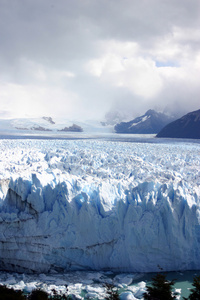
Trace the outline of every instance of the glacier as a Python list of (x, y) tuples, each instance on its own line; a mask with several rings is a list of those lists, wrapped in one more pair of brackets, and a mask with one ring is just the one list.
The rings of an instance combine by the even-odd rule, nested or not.
[(62, 272), (74, 270), (111, 270), (115, 272), (155, 272), (161, 268), (166, 271), (200, 269), (200, 145), (191, 142), (183, 143), (137, 143), (99, 140), (0, 140), (0, 270), (35, 273)]

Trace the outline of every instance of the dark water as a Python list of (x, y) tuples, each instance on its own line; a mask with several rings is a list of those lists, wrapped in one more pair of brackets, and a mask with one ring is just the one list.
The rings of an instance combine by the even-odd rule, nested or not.
[[(183, 296), (184, 297), (188, 297), (190, 293), (190, 290), (188, 289), (192, 288), (192, 286), (193, 278), (196, 276), (200, 276), (200, 270), (196, 270), (198, 271), (193, 271), (175, 272), (167, 272), (163, 274), (166, 274), (166, 279), (169, 280), (175, 280), (175, 283), (174, 288), (179, 289), (181, 289), (181, 300)], [(147, 275), (146, 273), (142, 279), (142, 280), (149, 284), (151, 283), (152, 277), (156, 275), (156, 273), (148, 273)], [(141, 279), (139, 281), (135, 281), (132, 283), (140, 282), (141, 280)]]

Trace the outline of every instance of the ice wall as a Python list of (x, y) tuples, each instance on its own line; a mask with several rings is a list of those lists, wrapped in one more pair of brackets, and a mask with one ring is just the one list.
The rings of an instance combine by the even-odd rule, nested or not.
[[(42, 272), (72, 270), (105, 270), (143, 272), (157, 271), (159, 266), (166, 270), (177, 270), (200, 269), (200, 202), (198, 146), (190, 146), (126, 144), (126, 148), (120, 143), (99, 143), (94, 142), (73, 142), (63, 145), (60, 141), (59, 145), (44, 144), (42, 150), (31, 144), (21, 153), (22, 146), (19, 141), (17, 155), (8, 155), (10, 179), (4, 178), (7, 171), (2, 169), (0, 184), (1, 188), (0, 227), (0, 269), (34, 272)], [(31, 156), (29, 146), (35, 149)], [(53, 148), (47, 151), (48, 145)], [(4, 159), (4, 168), (6, 164)]]

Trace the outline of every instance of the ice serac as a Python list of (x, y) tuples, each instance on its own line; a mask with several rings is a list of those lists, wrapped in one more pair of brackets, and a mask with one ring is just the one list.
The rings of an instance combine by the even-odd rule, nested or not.
[[(27, 157), (30, 152), (25, 149), (19, 155), (15, 165), (15, 173), (18, 167), (19, 173), (11, 176), (9, 180), (0, 179), (1, 204), (0, 209), (0, 269), (26, 272), (44, 272), (74, 270), (104, 270), (142, 272), (158, 271), (159, 266), (166, 270), (183, 270), (200, 269), (200, 208), (199, 173), (198, 169), (193, 169), (192, 163), (198, 165), (199, 160), (194, 161), (199, 148), (187, 146), (187, 151), (181, 148), (179, 159), (166, 163), (170, 156), (178, 155), (177, 147), (170, 146), (171, 154), (166, 145), (135, 145), (127, 144), (125, 152), (116, 144), (110, 144), (110, 148), (105, 150), (105, 143), (77, 142), (72, 147), (68, 144), (62, 145), (60, 141), (60, 147), (53, 152), (52, 149), (41, 152), (35, 149), (35, 154)], [(32, 170), (32, 174), (20, 174), (21, 166), (25, 169)], [(163, 149), (168, 149), (168, 157), (162, 158)], [(26, 158), (26, 163), (19, 162), (20, 155)], [(163, 164), (163, 168), (156, 169), (159, 163)], [(182, 166), (182, 175), (176, 171)], [(33, 172), (34, 168), (41, 171)], [(194, 179), (190, 184), (189, 178)], [(48, 140), (46, 146), (51, 145)], [(193, 183), (195, 178), (198, 184)], [(8, 158), (12, 161), (12, 155)]]
[[(8, 192), (2, 208), (0, 220), (1, 233), (0, 242), (0, 265), (2, 269), (23, 271), (46, 272), (52, 270), (58, 270), (91, 269), (96, 270), (109, 269), (117, 271), (156, 271), (159, 264), (165, 270), (178, 270), (200, 268), (200, 210), (196, 203), (195, 194), (191, 196), (193, 205), (188, 204), (187, 197), (188, 193), (187, 188), (180, 183), (177, 185), (157, 184), (153, 182), (145, 182), (130, 190), (125, 190), (122, 198), (112, 186), (117, 200), (110, 204), (110, 199), (106, 199), (104, 192), (108, 187), (103, 185), (97, 186), (86, 194), (83, 189), (72, 186), (73, 191), (69, 191), (65, 182), (49, 184), (43, 187), (34, 175), (33, 182), (25, 181), (21, 178), (10, 182)], [(76, 195), (70, 199), (70, 194), (75, 192), (76, 188)]]

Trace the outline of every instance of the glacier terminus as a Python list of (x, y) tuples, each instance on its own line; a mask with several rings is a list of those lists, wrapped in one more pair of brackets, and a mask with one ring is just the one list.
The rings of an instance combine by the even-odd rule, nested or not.
[(0, 140), (0, 270), (35, 273), (61, 272), (75, 270), (110, 270), (116, 272), (153, 272), (158, 271), (159, 265), (164, 271), (200, 269), (200, 143), (184, 142), (148, 143), (95, 140), (11, 140)]

